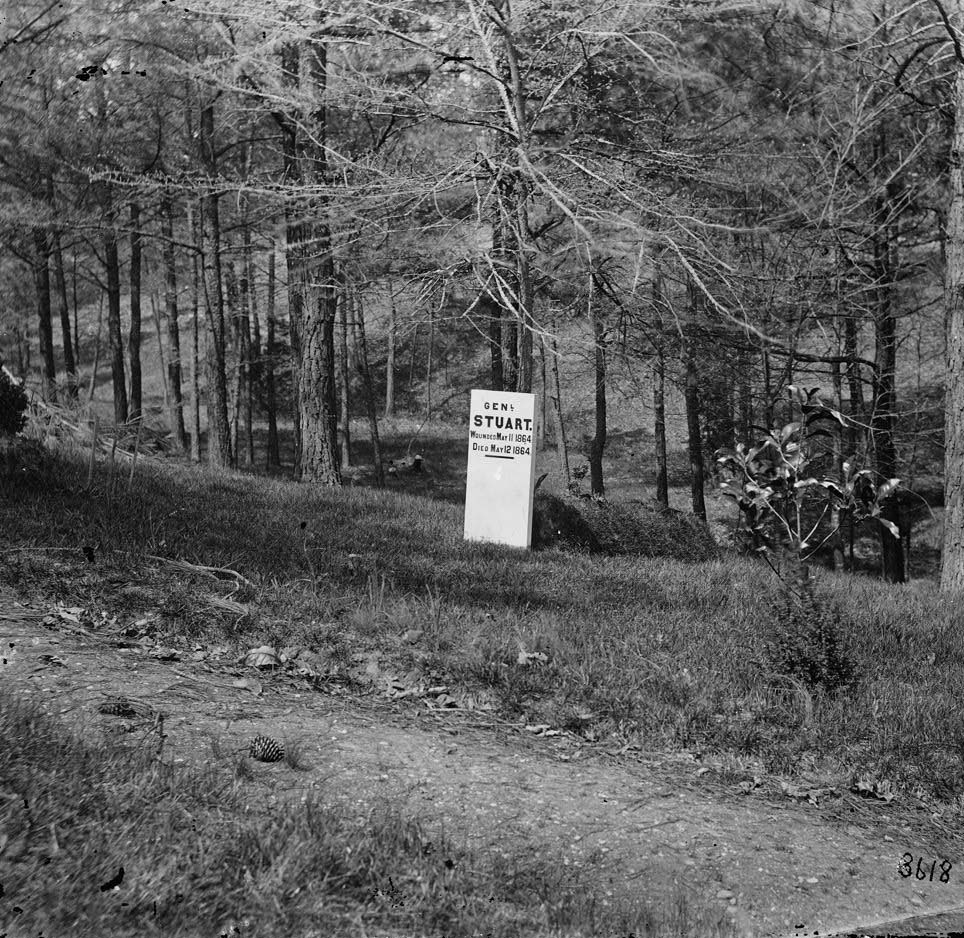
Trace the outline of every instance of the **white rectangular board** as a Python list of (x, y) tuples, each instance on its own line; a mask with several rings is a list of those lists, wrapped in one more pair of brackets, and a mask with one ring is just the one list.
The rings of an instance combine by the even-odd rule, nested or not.
[(535, 395), (525, 393), (503, 392), (475, 389), (471, 391), (469, 423), (468, 462), (464, 528), (464, 540), (493, 542), (527, 549), (531, 542), (535, 468), (535, 442), (536, 434)]

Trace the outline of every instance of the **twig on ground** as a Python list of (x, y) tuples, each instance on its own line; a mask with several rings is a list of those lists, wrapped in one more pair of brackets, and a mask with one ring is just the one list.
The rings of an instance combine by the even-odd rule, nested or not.
[(144, 555), (149, 559), (190, 571), (204, 573), (218, 579), (217, 574), (225, 574), (234, 577), (240, 582), (254, 589), (256, 588), (255, 584), (238, 572), (229, 568), (217, 567), (191, 563), (182, 559), (165, 558), (155, 555)]

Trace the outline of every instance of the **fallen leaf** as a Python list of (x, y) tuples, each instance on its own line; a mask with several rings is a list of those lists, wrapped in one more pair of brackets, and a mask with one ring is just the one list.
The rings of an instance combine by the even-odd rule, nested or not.
[(180, 660), (180, 652), (174, 648), (162, 646), (157, 646), (150, 651), (150, 656), (159, 660)]
[(264, 645), (256, 648), (250, 649), (241, 659), (245, 665), (260, 668), (277, 666), (281, 663), (279, 657), (277, 650), (271, 646)]
[(232, 682), (232, 686), (242, 689), (248, 690), (256, 696), (262, 695), (262, 685), (258, 680), (248, 677), (240, 678)]

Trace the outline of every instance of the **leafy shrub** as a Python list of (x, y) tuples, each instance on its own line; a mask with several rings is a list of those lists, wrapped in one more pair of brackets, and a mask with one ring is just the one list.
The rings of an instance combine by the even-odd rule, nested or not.
[(822, 688), (831, 693), (854, 682), (856, 667), (846, 647), (846, 638), (840, 612), (827, 607), (810, 592), (805, 592), (801, 598), (788, 594), (772, 605), (773, 617), (768, 644), (768, 655), (772, 669), (778, 673), (798, 679), (810, 689)]
[(4, 370), (0, 370), (0, 435), (14, 436), (21, 432), (26, 422), (25, 412), (28, 405), (27, 396), (22, 387), (10, 379)]

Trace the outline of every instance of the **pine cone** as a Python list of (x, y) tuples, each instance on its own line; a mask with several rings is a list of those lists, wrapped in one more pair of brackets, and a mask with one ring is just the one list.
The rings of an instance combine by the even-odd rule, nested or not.
[(264, 762), (276, 762), (284, 759), (284, 745), (267, 736), (259, 735), (252, 742), (249, 748), (249, 754), (253, 759)]
[(101, 714), (126, 718), (143, 717), (150, 716), (154, 712), (149, 706), (129, 699), (123, 696), (112, 696), (99, 704), (97, 709)]

